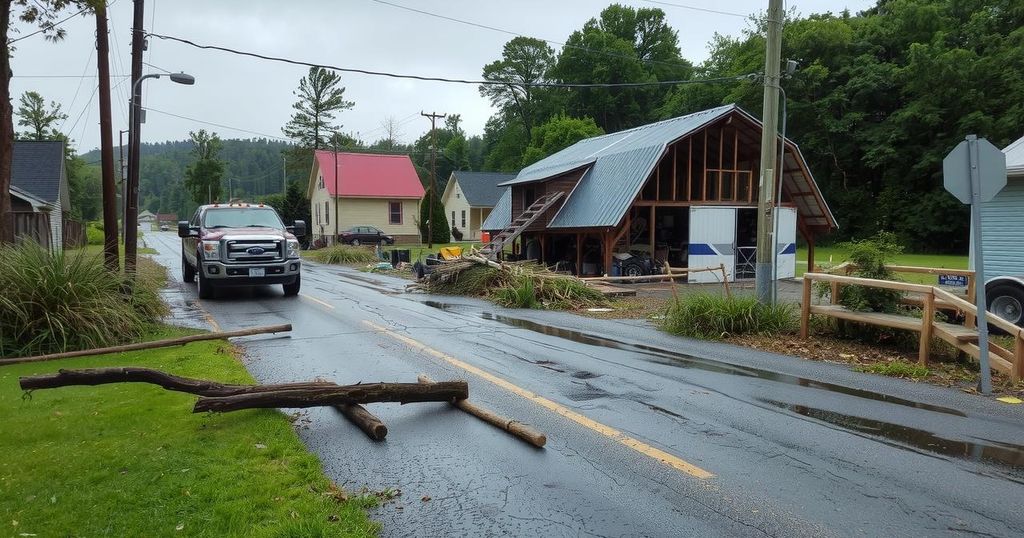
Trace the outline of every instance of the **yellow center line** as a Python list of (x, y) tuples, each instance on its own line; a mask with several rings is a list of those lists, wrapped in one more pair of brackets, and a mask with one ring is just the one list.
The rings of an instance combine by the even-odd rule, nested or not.
[(333, 305), (309, 295), (303, 293), (299, 293), (300, 297), (313, 301), (326, 308), (332, 310), (336, 308)]
[(366, 320), (363, 323), (421, 352), (434, 356), (526, 399), (634, 450), (689, 475), (702, 479), (713, 478), (713, 474), (678, 457), (627, 435), (616, 429), (595, 421), (548, 399), (447, 354), (429, 347), (413, 339)]

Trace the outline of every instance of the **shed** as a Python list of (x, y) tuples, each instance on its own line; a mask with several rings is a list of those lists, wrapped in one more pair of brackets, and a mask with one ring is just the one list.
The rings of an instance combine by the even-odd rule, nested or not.
[[(11, 191), (15, 221), (15, 234), (24, 237), (31, 237), (41, 244), (55, 251), (61, 251), (65, 245), (64, 236), (64, 219), (69, 219), (70, 207), (70, 197), (65, 165), (63, 141), (44, 141), (16, 140), (13, 145), (11, 172)], [(48, 233), (42, 233), (45, 228), (48, 227)], [(46, 227), (41, 223), (45, 219)]]
[(450, 217), (450, 224), (453, 229), (457, 228), (462, 231), (464, 240), (480, 240), (481, 224), (488, 217), (506, 188), (499, 185), (516, 178), (515, 174), (487, 172), (453, 171), (446, 186), (441, 199), (445, 209), (445, 214)]
[[(726, 265), (731, 279), (752, 277), (755, 257), (761, 123), (734, 103), (611, 134), (585, 139), (522, 170), (515, 179), (503, 184), (508, 187), (482, 228), (490, 232), (503, 229), (537, 199), (553, 192), (563, 192), (563, 197), (523, 232), (521, 254), (583, 274), (615, 274), (620, 254), (640, 252), (660, 263), (667, 261), (674, 266), (702, 267)], [(780, 225), (776, 241), (780, 277), (794, 276), (797, 230), (813, 248), (814, 236), (831, 231), (837, 224), (818, 188), (798, 146), (787, 138), (782, 176), (783, 196), (777, 212)], [(714, 278), (713, 273), (697, 273), (696, 282)]]
[(1002, 149), (1006, 157), (1007, 185), (991, 200), (981, 205), (981, 220), (984, 264), (988, 309), (1006, 319), (1024, 327), (1024, 136)]

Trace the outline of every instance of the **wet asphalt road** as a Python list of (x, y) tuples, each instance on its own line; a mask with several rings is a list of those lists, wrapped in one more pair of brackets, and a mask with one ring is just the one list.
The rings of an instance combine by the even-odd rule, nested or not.
[[(295, 327), (289, 338), (255, 337), (234, 340), (245, 349), (244, 363), (261, 383), (306, 380), (319, 376), (345, 383), (380, 381), (413, 382), (419, 372), (437, 379), (467, 379), (473, 401), (531, 424), (549, 435), (546, 449), (536, 449), (444, 404), (376, 404), (370, 407), (390, 428), (386, 443), (373, 443), (332, 409), (303, 410), (299, 433), (333, 480), (350, 490), (399, 488), (402, 495), (371, 513), (383, 526), (383, 536), (751, 536), (845, 536), (1024, 535), (1024, 409), (951, 390), (852, 372), (842, 367), (663, 335), (644, 322), (596, 320), (555, 312), (506, 310), (476, 300), (402, 293), (406, 281), (330, 266), (304, 265), (302, 295), (285, 299), (279, 286), (221, 292), (217, 299), (197, 303), (194, 286), (179, 282), (180, 246), (174, 233), (148, 233), (145, 241), (160, 252), (154, 258), (171, 268), (170, 299), (177, 303), (174, 318), (194, 325), (209, 316), (224, 330), (288, 322)], [(480, 369), (593, 421), (589, 427), (438, 357), (442, 355)], [(701, 478), (651, 457), (645, 446), (660, 450), (714, 476)]]

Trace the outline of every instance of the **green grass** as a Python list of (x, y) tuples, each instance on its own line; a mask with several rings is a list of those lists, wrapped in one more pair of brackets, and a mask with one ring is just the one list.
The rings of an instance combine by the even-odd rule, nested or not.
[(882, 362), (856, 367), (856, 371), (865, 372), (901, 378), (916, 379), (927, 377), (931, 372), (927, 367), (900, 360), (896, 360), (891, 362)]
[[(967, 269), (969, 258), (965, 255), (916, 254), (905, 253), (896, 256), (892, 264), (897, 265), (953, 269)], [(815, 262), (818, 266), (825, 264), (838, 265), (848, 259), (849, 252), (838, 247), (816, 247), (815, 252)], [(927, 284), (937, 284), (937, 276), (917, 273), (899, 273), (898, 277), (907, 282)], [(807, 247), (798, 248), (797, 256), (796, 273), (798, 277), (803, 275), (807, 269)]]
[[(374, 503), (368, 496), (346, 501), (323, 474), (318, 459), (306, 451), (285, 416), (274, 410), (252, 410), (221, 414), (194, 414), (190, 411), (197, 397), (145, 384), (119, 384), (38, 390), (25, 399), (17, 383), (18, 376), (54, 372), (59, 369), (131, 365), (158, 368), (179, 375), (240, 383), (253, 381), (225, 341), (211, 341), (149, 351), (0, 367), (0, 414), (3, 418), (0, 449), (0, 522), (12, 536), (371, 536), (378, 527), (367, 519), (364, 509)], [(165, 328), (152, 339), (183, 335), (182, 329)]]
[(373, 247), (342, 245), (337, 245), (319, 249), (312, 251), (308, 251), (308, 257), (320, 263), (333, 264), (365, 264), (380, 261), (376, 255)]
[[(82, 252), (92, 256), (103, 256), (104, 248), (102, 242), (99, 244), (91, 244), (75, 249), (67, 249), (68, 251), (75, 252)], [(158, 254), (158, 250), (148, 247), (137, 246), (137, 254), (141, 255)], [(119, 253), (122, 263), (124, 259), (124, 244), (119, 244)]]
[(795, 330), (797, 322), (795, 304), (781, 303), (777, 305), (762, 305), (754, 297), (746, 296), (723, 297), (704, 293), (699, 293), (682, 297), (669, 305), (662, 323), (662, 329), (673, 334), (702, 339), (721, 339), (726, 337), (747, 334), (770, 334), (789, 333)]
[(479, 242), (475, 242), (466, 241), (462, 242), (447, 243), (443, 244), (435, 243), (433, 248), (428, 248), (425, 243), (417, 245), (394, 245), (385, 248), (385, 251), (395, 249), (410, 249), (410, 260), (414, 262), (426, 257), (429, 254), (437, 254), (440, 248), (445, 247), (457, 246), (461, 247), (465, 250), (474, 245), (478, 248), (483, 245)]

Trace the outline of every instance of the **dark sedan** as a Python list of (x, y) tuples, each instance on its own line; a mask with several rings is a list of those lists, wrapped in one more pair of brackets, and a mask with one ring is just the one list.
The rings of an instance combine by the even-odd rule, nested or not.
[(385, 244), (390, 245), (394, 244), (394, 237), (387, 235), (380, 230), (372, 226), (356, 226), (340, 233), (340, 242), (353, 245), (368, 244)]

